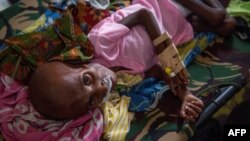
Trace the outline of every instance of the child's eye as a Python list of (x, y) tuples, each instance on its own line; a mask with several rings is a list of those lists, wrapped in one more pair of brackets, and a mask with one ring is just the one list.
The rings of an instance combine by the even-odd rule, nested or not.
[(91, 83), (91, 77), (89, 75), (85, 74), (84, 74), (82, 80), (83, 78), (83, 84), (86, 85), (90, 85)]

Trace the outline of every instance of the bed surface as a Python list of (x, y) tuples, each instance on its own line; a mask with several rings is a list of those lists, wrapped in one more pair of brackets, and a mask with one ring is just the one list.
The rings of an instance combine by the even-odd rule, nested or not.
[[(250, 87), (249, 79), (250, 65), (249, 61), (250, 57), (250, 43), (246, 41), (241, 40), (235, 36), (219, 41), (223, 43), (217, 43), (212, 46), (207, 48), (201, 55), (197, 56), (193, 62), (187, 67), (191, 75), (191, 79), (189, 87), (193, 93), (201, 98), (205, 103), (205, 108), (206, 112), (201, 115), (201, 118), (197, 126), (202, 125), (206, 120), (208, 118), (212, 116), (219, 120), (221, 124), (224, 124), (228, 114), (231, 112), (232, 108), (246, 99), (249, 99)], [(176, 98), (165, 94), (157, 108), (151, 112), (141, 113), (137, 113), (130, 127), (130, 131), (127, 136), (126, 140), (143, 140), (147, 141), (152, 140), (163, 140), (165, 141), (175, 133), (171, 132), (181, 129), (179, 134), (183, 134), (183, 138), (190, 136), (193, 134), (192, 126), (185, 126), (179, 127), (178, 118), (175, 117), (176, 111), (179, 107), (180, 103)], [(3, 39), (17, 34), (24, 29), (29, 26), (46, 11), (46, 4), (40, 1), (30, 1), (22, 0), (21, 2), (11, 7), (0, 13), (1, 18), (0, 21), (0, 40), (2, 44)], [(211, 105), (215, 101), (222, 105), (216, 107)], [(0, 44), (0, 51), (4, 47)]]

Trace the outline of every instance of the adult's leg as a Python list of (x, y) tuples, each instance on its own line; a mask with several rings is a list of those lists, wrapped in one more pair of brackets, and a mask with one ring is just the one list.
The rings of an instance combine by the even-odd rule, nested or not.
[[(205, 21), (209, 23), (209, 25), (213, 26), (217, 26), (222, 24), (224, 19), (226, 15), (226, 12), (224, 8), (223, 7), (221, 8), (210, 6), (205, 3), (198, 0), (175, 0), (184, 6), (189, 9), (196, 14)], [(214, 2), (211, 3), (216, 6), (218, 5)]]
[[(215, 28), (216, 31), (221, 34), (225, 36), (226, 35), (228, 35), (232, 33), (235, 27), (236, 22), (234, 18), (227, 13), (226, 14), (225, 19), (223, 21), (222, 25), (219, 26)], [(215, 0), (204, 0), (204, 2), (213, 7), (216, 8), (224, 9), (224, 6), (219, 2), (221, 1)], [(229, 3), (230, 1), (231, 0), (226, 1)]]
[(234, 31), (236, 23), (234, 18), (230, 16), (228, 16), (224, 19), (223, 23), (219, 26), (213, 26), (209, 25), (206, 21), (203, 20), (198, 16), (194, 14), (187, 18), (188, 20), (191, 24), (194, 30), (198, 32), (215, 32), (223, 36), (225, 36), (232, 35), (230, 34)]
[[(228, 14), (225, 10), (223, 5), (217, 0), (203, 0), (204, 3), (201, 2), (197, 0), (186, 0), (184, 3), (184, 0), (178, 0), (179, 2), (188, 8), (193, 8), (190, 10), (193, 10), (193, 14), (187, 17), (187, 18), (192, 25), (195, 31), (199, 31), (197, 32), (204, 31), (215, 32), (223, 36), (225, 36), (229, 35), (234, 31), (235, 25), (236, 24), (235, 19)], [(225, 12), (225, 15), (222, 20), (221, 17), (223, 17), (218, 14), (220, 16), (214, 15), (214, 16), (212, 15), (216, 13), (216, 10), (221, 10)], [(214, 11), (215, 9), (215, 13), (212, 13), (211, 17), (206, 18), (208, 15), (202, 13), (209, 13), (211, 9), (210, 9), (211, 7)], [(196, 12), (200, 10), (200, 12)]]
[(203, 0), (203, 2), (210, 6), (214, 8), (219, 8), (224, 9), (224, 6), (217, 0)]

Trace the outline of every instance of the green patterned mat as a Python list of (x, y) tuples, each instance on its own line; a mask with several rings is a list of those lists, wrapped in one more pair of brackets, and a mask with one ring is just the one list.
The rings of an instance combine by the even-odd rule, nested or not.
[[(250, 47), (249, 43), (240, 41), (240, 40), (234, 37), (228, 40), (224, 45), (219, 45), (207, 48), (205, 52), (201, 55), (188, 67), (191, 77), (190, 89), (195, 93), (209, 99), (209, 95), (205, 92), (201, 92), (209, 88), (219, 84), (230, 83), (234, 83), (240, 81), (245, 81), (249, 79), (249, 71)], [(143, 140), (147, 141), (162, 140), (166, 141), (174, 138), (175, 136), (177, 128), (176, 120), (174, 117), (175, 113), (178, 108), (179, 102), (175, 97), (170, 97), (166, 94), (163, 98), (157, 109), (153, 111), (145, 113), (137, 113), (131, 125), (130, 133), (127, 136), (127, 140)], [(40, 1), (26, 0), (21, 0), (20, 5), (15, 5), (5, 11), (0, 13), (0, 41), (7, 37), (15, 35), (25, 28), (31, 25), (45, 10), (46, 4)], [(248, 92), (249, 94), (250, 83), (246, 83), (248, 84), (239, 92), (222, 108), (213, 116), (223, 122), (234, 106), (246, 99), (249, 98)], [(185, 138), (193, 133), (191, 129), (187, 127), (184, 132), (179, 132), (181, 138)], [(171, 115), (167, 116), (165, 115), (170, 113)]]
[(42, 0), (20, 0), (20, 2), (13, 5), (2, 12), (0, 12), (0, 43), (7, 37), (9, 37), (17, 34), (24, 29), (31, 25), (36, 20), (45, 12), (46, 8), (46, 3), (43, 3)]
[[(242, 41), (235, 37), (232, 37), (223, 44), (213, 46), (206, 49), (205, 52), (198, 56), (192, 64), (188, 68), (191, 75), (191, 82), (189, 88), (197, 95), (202, 96), (205, 102), (208, 103), (211, 99), (211, 92), (215, 91), (214, 87), (227, 84), (237, 85), (239, 81), (247, 84), (233, 97), (218, 111), (214, 115), (215, 118), (219, 120), (222, 125), (233, 108), (238, 104), (245, 100), (250, 98), (250, 93), (249, 86), (250, 88), (250, 83), (247, 83), (249, 79), (249, 72), (250, 64), (248, 60), (250, 59), (250, 44)], [(172, 133), (177, 129), (176, 125), (176, 121), (172, 121), (167, 118), (165, 114), (175, 114), (174, 112), (178, 107), (179, 104), (177, 99), (164, 97), (165, 104), (159, 104), (158, 109), (148, 113), (140, 113), (140, 116), (136, 117), (134, 121), (132, 122), (131, 129), (127, 137), (127, 140), (143, 140), (147, 141), (162, 140), (168, 140)], [(193, 133), (186, 129), (185, 131), (186, 135), (180, 134), (180, 135), (185, 137)], [(205, 90), (211, 90), (209, 92)]]

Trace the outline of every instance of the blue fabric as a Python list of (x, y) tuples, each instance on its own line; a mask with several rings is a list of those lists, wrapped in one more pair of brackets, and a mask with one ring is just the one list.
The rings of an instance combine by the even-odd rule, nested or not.
[(48, 2), (49, 4), (55, 7), (66, 10), (68, 6), (74, 4), (74, 6), (77, 2), (77, 0), (59, 0), (52, 2)]
[(169, 88), (164, 81), (161, 81), (155, 78), (151, 77), (150, 78), (146, 78), (139, 83), (133, 86), (127, 91), (120, 92), (120, 94), (125, 95), (132, 98), (129, 106), (129, 111), (137, 112), (141, 112), (150, 110), (156, 107), (157, 104), (163, 93), (169, 89)]
[[(193, 40), (196, 40), (197, 41), (195, 46), (188, 54), (185, 58), (183, 62), (184, 62), (185, 66), (188, 66), (193, 60), (196, 56), (203, 52), (204, 48), (205, 48), (214, 42), (215, 38), (216, 38), (217, 34), (212, 32), (198, 32), (194, 34), (196, 35), (195, 36)], [(206, 39), (206, 43), (204, 44), (200, 44), (199, 40), (205, 37)]]

